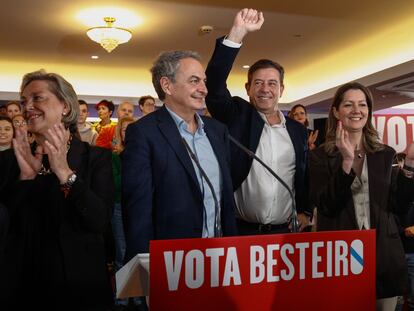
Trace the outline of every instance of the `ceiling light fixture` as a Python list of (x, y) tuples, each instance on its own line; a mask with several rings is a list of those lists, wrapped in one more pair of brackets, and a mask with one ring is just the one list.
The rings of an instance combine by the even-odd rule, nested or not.
[(88, 29), (87, 34), (90, 39), (98, 43), (109, 53), (113, 50), (120, 44), (126, 43), (131, 39), (132, 35), (131, 31), (127, 29), (115, 27), (112, 24), (117, 20), (112, 17), (104, 17), (104, 21), (106, 22), (106, 26), (95, 27)]

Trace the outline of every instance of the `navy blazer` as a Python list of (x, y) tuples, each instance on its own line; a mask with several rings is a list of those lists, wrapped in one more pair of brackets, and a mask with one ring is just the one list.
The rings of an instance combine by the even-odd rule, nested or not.
[[(209, 63), (206, 70), (208, 94), (206, 98), (207, 107), (212, 116), (227, 125), (231, 135), (252, 151), (256, 152), (262, 132), (265, 123), (253, 105), (247, 101), (239, 97), (232, 97), (227, 87), (226, 82), (239, 49), (227, 47), (221, 43), (223, 38), (219, 38), (216, 42), (215, 50)], [(295, 151), (296, 165), (294, 182), (296, 206), (299, 213), (304, 213), (311, 214), (311, 208), (308, 203), (307, 170), (307, 132), (305, 127), (301, 124), (287, 117), (286, 118), (286, 127), (292, 142)], [(233, 144), (231, 148), (232, 177), (234, 190), (238, 189), (247, 177), (252, 164), (252, 159)]]
[[(202, 237), (203, 219), (203, 198), (192, 162), (184, 145), (178, 129), (173, 119), (165, 107), (163, 107), (127, 127), (126, 136), (126, 147), (123, 154), (122, 177), (122, 200), (127, 213), (127, 228), (126, 238), (127, 242), (126, 261), (138, 253), (148, 252), (150, 239), (198, 238)], [(236, 229), (234, 211), (235, 207), (232, 190), (232, 185), (230, 173), (228, 133), (226, 127), (212, 118), (203, 117), (204, 129), (218, 160), (222, 176), (222, 195), (221, 214), (223, 235), (236, 235)]]

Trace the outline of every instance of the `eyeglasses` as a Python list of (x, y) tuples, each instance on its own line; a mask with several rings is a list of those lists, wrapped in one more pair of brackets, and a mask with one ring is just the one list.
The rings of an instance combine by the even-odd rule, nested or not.
[(24, 120), (14, 120), (13, 123), (15, 126), (22, 126), (27, 125), (27, 122)]

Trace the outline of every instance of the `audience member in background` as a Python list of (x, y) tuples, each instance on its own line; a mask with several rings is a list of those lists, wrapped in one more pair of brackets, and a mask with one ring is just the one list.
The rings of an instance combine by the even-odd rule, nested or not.
[(0, 151), (3, 151), (12, 148), (12, 142), (14, 134), (14, 130), (12, 122), (10, 118), (8, 117), (0, 116)]
[[(299, 229), (303, 230), (309, 223), (312, 212), (308, 203), (308, 191), (306, 183), (307, 155), (307, 136), (306, 129), (295, 121), (285, 117), (278, 107), (278, 103), (284, 88), (283, 82), (284, 70), (282, 66), (270, 60), (263, 59), (256, 62), (249, 68), (246, 86), (249, 102), (239, 97), (232, 97), (227, 87), (226, 82), (244, 37), (249, 33), (260, 29), (264, 21), (263, 14), (252, 9), (244, 9), (236, 14), (232, 27), (227, 37), (218, 39), (214, 52), (206, 70), (208, 94), (206, 98), (206, 104), (209, 111), (214, 118), (226, 124), (231, 135), (252, 151), (277, 173), (295, 193), (295, 200), (298, 213)], [(237, 222), (240, 234), (247, 235), (281, 233), (290, 232), (289, 220), (293, 210), (291, 198), (288, 191), (259, 163), (232, 144), (231, 146), (232, 166), (232, 174), (238, 214)]]
[(233, 194), (229, 168), (228, 135), (225, 126), (213, 119), (199, 116), (197, 112), (203, 108), (207, 90), (205, 84), (205, 74), (197, 53), (189, 51), (169, 51), (160, 55), (151, 69), (153, 85), (160, 99), (164, 102), (164, 106), (139, 121), (132, 124), (127, 128), (125, 149), (123, 154), (122, 191), (123, 208), (127, 210), (127, 243), (126, 260), (130, 259), (138, 253), (148, 253), (150, 240), (161, 239), (216, 237), (236, 234)]
[[(407, 299), (401, 300), (399, 305), (397, 305), (396, 311), (401, 311), (406, 309), (403, 309), (404, 300), (407, 306), (406, 310), (413, 311), (414, 309), (414, 203), (411, 203), (408, 213), (398, 215), (401, 236), (404, 248), (406, 260), (408, 268), (408, 289), (405, 296), (402, 297)], [(394, 160), (394, 166), (399, 166), (402, 170), (404, 167), (405, 159), (406, 155), (403, 153), (397, 153)]]
[(27, 133), (28, 144), (29, 142), (30, 146), (34, 141), (34, 137), (31, 132), (28, 131), (27, 122), (22, 114), (18, 114), (13, 117), (12, 121), (15, 132), (16, 133), (17, 128), (21, 128), (23, 131)]
[(6, 104), (7, 114), (10, 119), (12, 119), (14, 115), (19, 114), (21, 114), (21, 107), (19, 103), (20, 102), (15, 101), (11, 101)]
[(108, 227), (113, 205), (114, 189), (111, 166), (111, 153), (105, 150), (92, 147), (76, 138), (79, 110), (78, 99), (72, 86), (61, 76), (41, 70), (24, 75), (20, 93), (25, 116), (28, 121), (28, 129), (35, 135), (35, 146), (29, 147), (26, 133), (20, 127), (16, 131), (16, 137), (13, 141), (14, 148), (0, 153), (0, 203), (7, 207), (10, 224), (5, 243), (4, 259), (0, 264), (0, 309), (5, 310), (46, 308), (52, 310), (106, 310), (114, 303), (106, 267), (103, 233)]
[[(112, 124), (102, 127), (96, 141), (96, 146), (97, 146), (112, 150), (117, 143), (115, 140), (115, 135), (116, 123), (110, 123)], [(133, 117), (134, 113), (134, 105), (129, 102), (123, 102), (118, 106), (117, 111), (117, 118), (120, 119), (126, 117)]]
[(0, 116), (7, 116), (7, 109), (5, 105), (1, 105), (3, 106), (0, 106)]
[(78, 130), (82, 141), (89, 143), (91, 145), (95, 145), (98, 134), (93, 128), (91, 124), (92, 123), (86, 122), (88, 115), (89, 117), (88, 106), (85, 100), (79, 100), (78, 99), (80, 112), (77, 124), (78, 126)]
[(139, 100), (139, 107), (142, 113), (142, 116), (140, 117), (143, 117), (150, 113), (155, 111), (155, 100), (152, 96), (148, 95), (146, 96), (142, 96)]
[(395, 150), (381, 143), (377, 132), (372, 124), (373, 101), (369, 90), (359, 83), (351, 82), (342, 86), (337, 90), (329, 113), (325, 143), (310, 153), (310, 193), (312, 201), (318, 210), (317, 231), (376, 229), (376, 280), (377, 310), (394, 311), (398, 295), (402, 295), (407, 284), (407, 271), (404, 253), (395, 218), (395, 213), (407, 211), (414, 198), (414, 143), (409, 147), (405, 165), (402, 169), (392, 166)]
[(318, 130), (314, 131), (308, 128), (309, 126), (309, 122), (306, 107), (300, 104), (296, 104), (298, 105), (293, 106), (291, 110), (289, 111), (288, 116), (289, 117), (295, 120), (303, 125), (307, 128), (308, 136), (308, 146), (309, 150), (314, 150), (317, 146), (316, 142), (318, 137)]
[(100, 131), (102, 127), (107, 125), (116, 124), (111, 121), (111, 117), (115, 109), (113, 102), (105, 99), (99, 102), (99, 103), (95, 105), (95, 109), (97, 110), (99, 118), (102, 119), (98, 122), (96, 122), (92, 125), (94, 130), (99, 134)]
[[(126, 220), (121, 204), (121, 153), (123, 152), (125, 145), (125, 131), (128, 126), (136, 120), (129, 116), (119, 119), (115, 132), (116, 141), (118, 142), (115, 147), (112, 154), (112, 163), (113, 175), (115, 186), (115, 202), (112, 220), (112, 229), (115, 245), (115, 272), (119, 270), (123, 266), (126, 247), (124, 225), (123, 225)], [(115, 303), (118, 305), (128, 305), (128, 299), (119, 300), (117, 299)]]

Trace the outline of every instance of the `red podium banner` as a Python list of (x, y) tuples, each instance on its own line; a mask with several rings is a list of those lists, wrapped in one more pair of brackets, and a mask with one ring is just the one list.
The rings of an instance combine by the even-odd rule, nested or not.
[(375, 310), (375, 230), (345, 231), (234, 237), (211, 239), (189, 239), (150, 241), (150, 309), (154, 311), (169, 310), (212, 310), (216, 311), (247, 310), (335, 310), (339, 311), (360, 310)]

